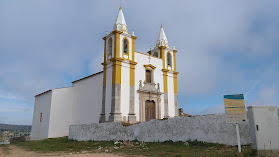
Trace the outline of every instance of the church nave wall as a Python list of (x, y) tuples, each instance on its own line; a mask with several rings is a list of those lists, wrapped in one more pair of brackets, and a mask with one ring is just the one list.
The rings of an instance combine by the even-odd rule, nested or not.
[(31, 135), (31, 140), (36, 140), (48, 138), (49, 123), (50, 111), (52, 95), (52, 90), (49, 91), (43, 94), (35, 96), (35, 101), (33, 117)]
[(65, 88), (53, 89), (52, 92), (52, 99), (50, 115), (49, 123), (49, 127), (48, 138), (54, 138), (59, 137), (68, 136), (69, 132), (69, 125), (71, 124), (72, 116), (73, 95), (73, 87), (67, 87)]
[(73, 83), (74, 91), (74, 101), (72, 111), (73, 109), (72, 120), (72, 124), (81, 124), (98, 123), (101, 112), (102, 106), (102, 100), (103, 80), (103, 73), (100, 73), (95, 75), (79, 81)]

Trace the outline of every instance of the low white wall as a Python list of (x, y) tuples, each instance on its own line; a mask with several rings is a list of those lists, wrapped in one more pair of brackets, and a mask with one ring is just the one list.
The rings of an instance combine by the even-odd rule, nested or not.
[[(97, 141), (104, 141), (133, 140), (138, 139), (136, 140), (147, 142), (161, 142), (170, 140), (175, 141), (180, 141), (195, 140), (213, 143), (216, 143), (232, 145), (237, 145), (235, 125), (225, 123), (225, 117), (224, 113), (219, 115), (196, 116), (194, 117), (178, 117), (170, 118), (167, 120), (152, 120), (148, 122), (144, 122), (130, 126), (126, 127), (122, 126), (121, 122), (115, 123), (108, 123), (73, 125), (70, 126), (69, 139), (72, 139), (80, 141), (86, 141), (90, 140)], [(244, 145), (250, 144), (251, 142), (249, 134), (249, 126), (248, 122), (247, 124), (240, 124), (240, 128), (241, 144)]]

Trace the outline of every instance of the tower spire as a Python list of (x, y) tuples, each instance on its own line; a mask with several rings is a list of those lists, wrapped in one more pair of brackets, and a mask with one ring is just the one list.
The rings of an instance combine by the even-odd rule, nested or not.
[(156, 45), (157, 47), (164, 46), (168, 46), (168, 41), (163, 28), (162, 23), (161, 26), (160, 31)]
[(121, 6), (120, 6), (117, 18), (113, 27), (113, 31), (114, 30), (120, 31), (128, 33), (127, 26), (124, 16)]

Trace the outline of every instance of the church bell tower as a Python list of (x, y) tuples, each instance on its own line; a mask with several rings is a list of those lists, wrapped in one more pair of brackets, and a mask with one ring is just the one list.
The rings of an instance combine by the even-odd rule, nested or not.
[[(135, 73), (135, 65), (137, 64), (135, 61), (135, 39), (138, 38), (134, 35), (134, 31), (129, 35), (128, 29), (123, 13), (121, 6), (120, 8), (116, 20), (113, 26), (113, 31), (109, 33), (107, 31), (105, 37), (103, 37), (104, 43), (104, 62), (102, 63), (103, 67), (103, 84), (102, 111), (99, 122), (103, 122), (108, 121), (113, 122), (118, 121), (122, 121), (123, 119), (121, 111), (121, 93), (128, 95), (130, 105), (134, 106), (134, 99)], [(129, 87), (123, 85), (123, 70), (127, 70), (127, 66), (129, 69), (130, 74), (129, 79)], [(127, 117), (129, 121), (135, 121), (135, 112), (133, 106), (129, 112), (129, 116)], [(130, 90), (128, 91), (123, 91), (123, 88)]]

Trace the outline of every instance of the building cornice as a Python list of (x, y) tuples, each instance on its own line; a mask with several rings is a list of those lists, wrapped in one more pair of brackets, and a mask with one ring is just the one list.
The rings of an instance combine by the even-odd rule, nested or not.
[(148, 68), (148, 67), (154, 70), (155, 69), (157, 68), (151, 64), (146, 64), (148, 65), (142, 65), (146, 68)]

